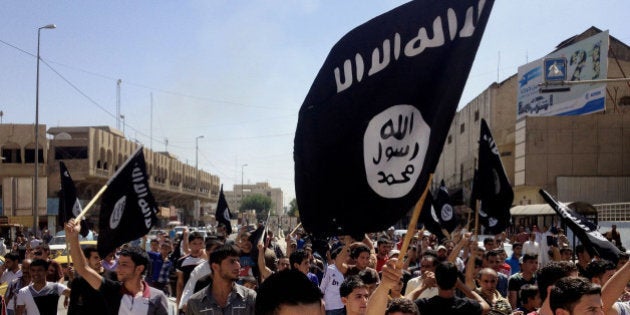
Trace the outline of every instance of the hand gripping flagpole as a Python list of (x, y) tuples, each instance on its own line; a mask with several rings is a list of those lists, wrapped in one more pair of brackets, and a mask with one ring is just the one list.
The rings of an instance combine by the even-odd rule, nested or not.
[(114, 174), (100, 190), (96, 194), (90, 201), (79, 215), (75, 218), (75, 222), (80, 222), (80, 221), (105, 191), (111, 183), (119, 174), (130, 162), (137, 155), (139, 151), (144, 148), (141, 146), (136, 149), (136, 150)]
[(411, 240), (419, 218), (427, 195), (433, 178), (433, 173), (431, 173), (428, 179), (427, 184), (419, 200), (416, 204), (403, 242), (400, 252), (400, 258), (397, 262), (396, 267), (398, 269), (402, 268), (405, 255)]

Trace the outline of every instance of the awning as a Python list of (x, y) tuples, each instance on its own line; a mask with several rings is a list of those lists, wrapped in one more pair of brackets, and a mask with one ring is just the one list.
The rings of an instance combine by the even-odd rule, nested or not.
[(547, 204), (535, 204), (533, 205), (523, 205), (515, 206), (510, 209), (511, 216), (527, 216), (550, 215), (556, 215), (556, 212)]

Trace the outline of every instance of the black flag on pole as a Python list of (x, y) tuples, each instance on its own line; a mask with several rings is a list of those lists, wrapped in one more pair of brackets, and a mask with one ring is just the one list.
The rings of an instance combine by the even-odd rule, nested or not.
[[(76, 192), (76, 188), (68, 170), (65, 164), (60, 161), (60, 171), (61, 187), (58, 217), (59, 223), (63, 226), (71, 218), (76, 217), (82, 212), (82, 208)], [(87, 221), (84, 216), (81, 221), (81, 236), (87, 237), (89, 233), (89, 227)]]
[(450, 199), (449, 193), (444, 181), (443, 179), (440, 184), (435, 202), (435, 207), (438, 211), (437, 212), (440, 226), (444, 229), (450, 233), (456, 228), (459, 222), (452, 203)]
[(108, 186), (102, 196), (99, 223), (100, 232), (98, 238), (98, 252), (103, 258), (118, 246), (146, 235), (157, 222), (157, 205), (149, 188), (146, 166), (142, 147), (139, 147), (135, 152), (106, 184)]
[(294, 143), (295, 177), (297, 199), (301, 221), (307, 231), (319, 236), (349, 234), (353, 235), (385, 229), (395, 223), (413, 207), (420, 197), (438, 162), (443, 146), (494, 2), (490, 0), (461, 0), (439, 1), (420, 0), (409, 2), (371, 20), (349, 32), (334, 45), (314, 81), (300, 110)]
[(479, 212), (480, 223), (486, 228), (486, 232), (490, 234), (497, 234), (503, 232), (511, 223), (511, 218), (510, 209), (512, 205), (514, 194), (500, 158), (500, 153), (487, 124), (485, 120), (481, 119), (479, 146), (479, 165), (473, 181), (472, 200), (481, 200), (481, 209), (477, 209)]
[(223, 185), (221, 185), (219, 197), (215, 214), (215, 217), (218, 222), (224, 224), (226, 228), (227, 237), (232, 233), (232, 228), (230, 218), (231, 220), (231, 213), (223, 191)]
[(539, 192), (543, 198), (556, 212), (564, 223), (571, 229), (574, 234), (586, 248), (591, 256), (597, 256), (610, 261), (617, 262), (621, 251), (613, 244), (609, 241), (597, 230), (597, 226), (582, 215), (576, 212), (559, 202), (542, 188)]
[(421, 212), (419, 220), (422, 224), (424, 229), (437, 236), (440, 241), (447, 237), (444, 234), (440, 225), (439, 218), (434, 205), (434, 201), (432, 196), (430, 192), (428, 192)]

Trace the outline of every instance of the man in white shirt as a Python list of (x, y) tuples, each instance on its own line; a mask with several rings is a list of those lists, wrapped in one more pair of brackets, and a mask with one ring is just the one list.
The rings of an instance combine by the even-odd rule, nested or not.
[(57, 314), (57, 307), (60, 295), (64, 295), (69, 298), (70, 290), (67, 286), (59, 283), (47, 282), (46, 277), (48, 267), (48, 263), (42, 259), (35, 259), (30, 266), (30, 270), (31, 278), (33, 282), (29, 285), (19, 290), (17, 297), (16, 315), (21, 315), (26, 314), (30, 315), (49, 314)]
[[(5, 263), (0, 269), (5, 271), (2, 272), (2, 276), (0, 276), (0, 284), (7, 283), (9, 286), (13, 280), (22, 277), (22, 271), (19, 264), (19, 256), (16, 252), (12, 252), (5, 255)], [(7, 301), (6, 297), (10, 296), (9, 295), (8, 289), (5, 295), (5, 299), (7, 310), (7, 315), (13, 315), (15, 310), (14, 308), (14, 304), (15, 297), (11, 296)]]
[(435, 256), (429, 255), (424, 255), (421, 259), (420, 264), (421, 276), (410, 279), (407, 283), (405, 293), (405, 298), (409, 298), (413, 301), (420, 298), (430, 298), (438, 294), (438, 289), (434, 274), (437, 266), (439, 262)]
[(528, 241), (526, 241), (523, 245), (522, 253), (524, 254), (535, 255), (540, 255), (540, 246), (538, 242), (536, 242), (535, 237), (536, 239), (536, 234), (532, 232)]

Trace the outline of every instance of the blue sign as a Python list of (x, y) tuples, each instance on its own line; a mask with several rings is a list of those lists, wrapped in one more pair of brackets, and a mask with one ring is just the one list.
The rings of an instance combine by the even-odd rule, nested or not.
[(563, 57), (556, 58), (548, 58), (544, 59), (544, 76), (545, 82), (552, 82), (565, 81), (567, 77), (567, 59)]

